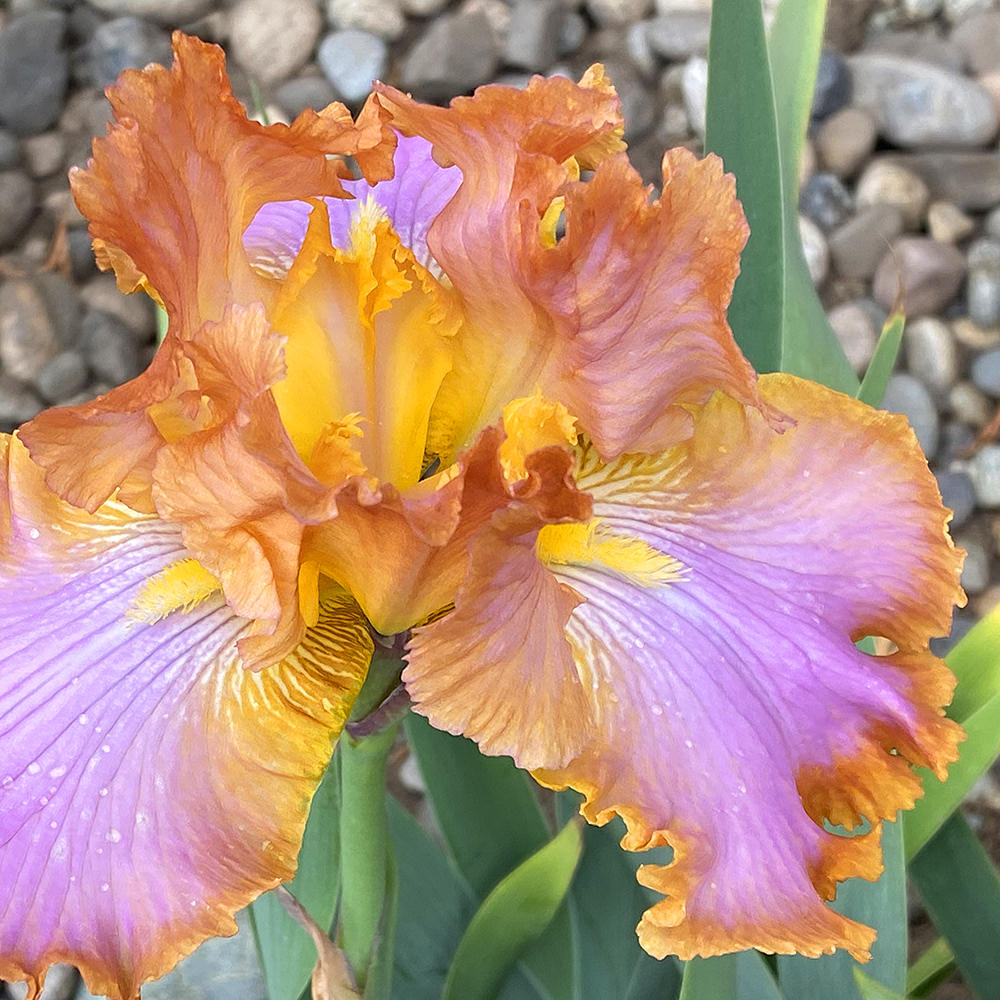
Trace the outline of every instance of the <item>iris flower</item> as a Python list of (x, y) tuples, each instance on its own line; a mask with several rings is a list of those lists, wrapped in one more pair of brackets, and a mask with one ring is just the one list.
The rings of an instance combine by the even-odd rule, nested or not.
[[(130, 999), (208, 936), (234, 932), (233, 912), (293, 875), (309, 803), (368, 668), (374, 636), (405, 636), (408, 697), (432, 724), (513, 759), (547, 787), (579, 789), (590, 822), (624, 818), (629, 851), (670, 844), (673, 863), (641, 867), (638, 879), (664, 896), (640, 918), (639, 941), (652, 955), (706, 956), (746, 948), (817, 955), (840, 947), (863, 960), (875, 933), (826, 906), (840, 880), (880, 874), (880, 826), (920, 795), (914, 764), (942, 774), (962, 734), (943, 714), (954, 680), (927, 644), (948, 629), (961, 568), (937, 489), (905, 420), (783, 373), (757, 377), (735, 344), (725, 316), (748, 227), (720, 160), (675, 149), (664, 156), (662, 193), (653, 197), (623, 153), (621, 107), (600, 66), (580, 80), (534, 78), (523, 91), (492, 85), (439, 109), (379, 84), (355, 121), (339, 104), (269, 127), (250, 121), (230, 90), (220, 49), (177, 34), (174, 66), (126, 72), (109, 94), (117, 120), (72, 183), (102, 267), (113, 269), (123, 292), (143, 289), (166, 308), (170, 329), (146, 373), (89, 404), (47, 410), (3, 441), (0, 718), (0, 978), (27, 980), (34, 997), (51, 962), (76, 963), (94, 992)], [(892, 641), (893, 653), (869, 656), (854, 644), (868, 634)], [(852, 838), (834, 832), (865, 819), (871, 831)]]

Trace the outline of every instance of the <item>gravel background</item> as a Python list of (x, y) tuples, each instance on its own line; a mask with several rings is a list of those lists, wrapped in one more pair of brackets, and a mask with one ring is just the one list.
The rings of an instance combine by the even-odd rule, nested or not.
[[(170, 61), (169, 31), (176, 26), (225, 45), (236, 94), (252, 107), (253, 80), (272, 119), (288, 120), (303, 108), (341, 100), (356, 110), (376, 76), (428, 100), (442, 101), (489, 81), (522, 84), (532, 72), (578, 75), (593, 61), (604, 61), (623, 99), (633, 163), (653, 183), (664, 147), (679, 145), (699, 150), (704, 126), (709, 0), (236, 0), (9, 0), (0, 6), (0, 429), (9, 431), (47, 405), (84, 401), (139, 373), (153, 353), (155, 318), (148, 299), (118, 294), (113, 277), (96, 272), (84, 221), (69, 198), (66, 170), (87, 160), (92, 136), (103, 133), (109, 110), (102, 93), (123, 68)], [(898, 369), (889, 386), (885, 406), (908, 415), (938, 477), (958, 543), (969, 551), (963, 580), (971, 602), (956, 618), (956, 637), (1000, 599), (1000, 0), (832, 0), (802, 179), (800, 230), (813, 278), (854, 368), (862, 373), (901, 282), (909, 319)], [(171, 977), (143, 991), (147, 998), (235, 997), (265, 1000), (246, 933), (229, 942), (209, 944)], [(986, 832), (995, 825), (1000, 789), (987, 779), (972, 803)], [(78, 980), (70, 974), (49, 981), (48, 1000), (72, 996)]]

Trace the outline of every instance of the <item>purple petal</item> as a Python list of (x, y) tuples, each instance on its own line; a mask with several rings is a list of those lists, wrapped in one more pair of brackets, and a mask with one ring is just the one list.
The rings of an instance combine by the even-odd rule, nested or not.
[[(370, 195), (386, 212), (402, 243), (410, 249), (418, 261), (426, 267), (431, 267), (432, 259), (427, 244), (427, 234), (433, 222), (457, 191), (462, 181), (461, 170), (455, 166), (443, 168), (433, 160), (431, 143), (419, 136), (409, 137), (399, 135), (394, 160), (395, 171), (394, 176), (373, 186), (363, 179), (345, 182), (344, 186), (360, 202)], [(326, 198), (330, 213), (331, 235), (333, 245), (342, 248), (348, 245), (351, 216), (356, 204), (340, 199)]]
[(69, 961), (83, 969), (91, 991), (131, 999), (143, 981), (161, 975), (206, 937), (235, 932), (232, 913), (293, 873), (306, 811), (368, 657), (362, 627), (353, 631), (358, 662), (349, 669), (346, 642), (336, 654), (306, 635), (307, 653), (253, 674), (241, 668), (235, 642), (253, 632), (253, 624), (235, 615), (216, 591), (188, 611), (174, 610), (151, 625), (135, 619), (136, 600), (151, 579), (187, 556), (176, 527), (110, 503), (91, 517), (46, 495), (39, 474), (15, 440), (6, 482), (0, 482), (0, 508), (6, 496), (10, 519), (0, 527), (4, 551), (0, 588), (0, 978), (38, 980), (54, 961)]
[[(323, 198), (328, 207), (332, 245), (341, 250), (349, 246), (352, 219), (360, 204), (370, 196), (384, 209), (402, 243), (410, 249), (421, 264), (431, 269), (436, 269), (427, 245), (427, 234), (433, 221), (456, 192), (462, 181), (461, 171), (456, 167), (443, 168), (433, 161), (431, 144), (420, 137), (399, 136), (394, 158), (395, 172), (393, 178), (371, 186), (365, 179), (343, 181), (343, 186), (353, 198)], [(312, 206), (306, 201), (270, 202), (259, 210), (244, 233), (243, 242), (250, 263), (257, 270), (275, 277), (284, 277), (288, 272), (304, 241)]]
[[(535, 537), (520, 520), (494, 521), (481, 532), (453, 613), (415, 631), (404, 676), (417, 710), (444, 729), (466, 718), (491, 753), (509, 753), (548, 786), (576, 788), (586, 796), (585, 816), (601, 824), (617, 813), (627, 822), (626, 849), (637, 850), (668, 843), (675, 849), (675, 864), (641, 868), (639, 881), (665, 895), (639, 924), (640, 941), (652, 954), (690, 957), (751, 948), (816, 955), (840, 946), (863, 960), (874, 934), (823, 905), (844, 877), (879, 875), (879, 822), (912, 805), (920, 790), (911, 763), (938, 771), (955, 758), (960, 729), (942, 716), (954, 682), (945, 665), (928, 651), (929, 637), (948, 628), (961, 562), (945, 531), (947, 515), (919, 447), (904, 421), (803, 380), (777, 375), (760, 378), (761, 398), (795, 423), (783, 433), (775, 432), (760, 413), (720, 394), (692, 413), (692, 438), (659, 455), (629, 455), (608, 466), (589, 443), (582, 451), (575, 483), (594, 500), (592, 521), (546, 525)], [(569, 740), (551, 742), (549, 763), (539, 764), (537, 733), (577, 734), (573, 760), (565, 756)], [(865, 634), (884, 636), (899, 648), (889, 656), (867, 656), (853, 644)], [(864, 818), (874, 824), (870, 835), (852, 838), (833, 836), (823, 821), (852, 828)], [(556, 641), (563, 640), (576, 670), (560, 670)]]
[(260, 208), (243, 234), (243, 244), (249, 262), (256, 270), (273, 277), (284, 277), (290, 269), (304, 242), (312, 207), (307, 201), (296, 201), (270, 202)]

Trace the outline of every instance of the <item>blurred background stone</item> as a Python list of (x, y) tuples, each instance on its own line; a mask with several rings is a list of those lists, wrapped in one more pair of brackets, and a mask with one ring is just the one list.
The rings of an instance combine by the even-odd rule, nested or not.
[(152, 22), (133, 16), (124, 16), (106, 22), (96, 27), (89, 46), (90, 74), (96, 86), (103, 89), (113, 84), (124, 69), (140, 69), (153, 62), (169, 66), (172, 60), (172, 56), (169, 35), (165, 29)]
[(41, 9), (25, 13), (6, 24), (0, 32), (0, 124), (20, 135), (32, 135), (46, 130), (57, 120), (62, 109), (69, 77), (69, 57), (64, 45), (66, 14), (56, 9)]

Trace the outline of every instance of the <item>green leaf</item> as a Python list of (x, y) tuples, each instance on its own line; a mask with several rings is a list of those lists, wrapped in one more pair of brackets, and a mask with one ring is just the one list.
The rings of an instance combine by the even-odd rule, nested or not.
[(580, 819), (566, 825), (556, 837), (520, 865), (499, 883), (479, 908), (460, 941), (445, 984), (441, 1000), (493, 1000), (506, 975), (530, 942), (538, 938), (553, 918), (568, 891), (581, 854), (583, 844)]
[(758, 371), (782, 370), (825, 383), (838, 390), (853, 393), (858, 383), (828, 322), (808, 272), (798, 230), (798, 165), (806, 128), (822, 34), (825, 0), (782, 0), (767, 44), (759, 5), (739, 0), (720, 0), (713, 5), (710, 48), (706, 148), (719, 154), (737, 179), (737, 190), (750, 224), (751, 236), (742, 257), (729, 318), (738, 342)]
[(894, 367), (901, 344), (906, 317), (900, 312), (894, 312), (887, 319), (882, 330), (873, 356), (857, 393), (857, 398), (874, 407), (880, 407), (885, 390)]
[[(339, 756), (335, 756), (314, 796), (299, 856), (297, 875), (287, 886), (321, 927), (329, 930), (336, 910), (339, 887)], [(308, 985), (316, 960), (316, 949), (308, 934), (288, 914), (272, 894), (268, 893), (258, 898), (249, 908), (252, 928), (267, 986), (270, 1000), (298, 1000)]]
[(967, 738), (959, 747), (959, 760), (949, 766), (947, 781), (941, 782), (928, 770), (920, 770), (924, 793), (913, 809), (906, 813), (903, 820), (907, 859), (911, 860), (919, 853), (955, 810), (978, 779), (991, 765), (1000, 749), (1000, 692), (980, 709), (962, 722)]
[[(418, 762), (430, 802), (458, 871), (468, 882), (477, 900), (483, 899), (502, 878), (550, 840), (550, 832), (539, 805), (535, 784), (506, 757), (485, 757), (471, 741), (436, 730), (423, 718), (410, 712), (405, 722), (408, 740)], [(574, 1000), (572, 928), (567, 910), (559, 911), (540, 940), (525, 953), (521, 962), (553, 1000)]]
[(659, 961), (647, 956), (648, 961), (636, 963), (626, 994), (610, 994), (588, 989), (584, 994), (584, 1000), (601, 1000), (602, 997), (622, 995), (626, 1000), (675, 1000), (679, 997), (682, 980), (682, 965), (671, 956)]
[(883, 985), (863, 972), (860, 967), (855, 967), (854, 972), (855, 982), (859, 992), (864, 1000), (908, 1000), (904, 995)]
[(1000, 607), (990, 612), (961, 639), (946, 657), (948, 665), (959, 680), (948, 713), (951, 718), (963, 723), (998, 694), (1000, 694)]
[(785, 239), (782, 180), (773, 91), (760, 5), (742, 0), (714, 0), (710, 36), (705, 149), (721, 156), (727, 170), (735, 175), (740, 198), (750, 226), (750, 237), (741, 259), (741, 267), (728, 316), (738, 343), (757, 371), (776, 371), (781, 364)]
[[(907, 918), (902, 831), (899, 822), (884, 824), (882, 838), (885, 871), (876, 883), (853, 878), (840, 886), (834, 908), (849, 917), (876, 929), (878, 937), (872, 948), (872, 958), (864, 972), (889, 989), (901, 992), (905, 987), (907, 952)], [(779, 984), (788, 997), (808, 997), (812, 1000), (857, 1000), (860, 995), (854, 973), (858, 965), (847, 952), (839, 951), (833, 955), (810, 959), (800, 956), (778, 956)]]
[(714, 1000), (735, 997), (737, 985), (737, 968), (735, 955), (725, 955), (713, 958), (696, 958), (685, 963), (680, 1000)]
[[(532, 996), (540, 994), (548, 1000), (580, 1000), (579, 981), (576, 976), (575, 959), (576, 948), (569, 909), (565, 902), (558, 909), (549, 924), (538, 938), (527, 947), (521, 958), (521, 972), (532, 981), (534, 989)], [(514, 1000), (505, 993), (498, 1000)]]
[(255, 79), (251, 78), (249, 81), (249, 86), (253, 111), (253, 116), (262, 124), (266, 126), (270, 124), (270, 118), (267, 111), (259, 85)]
[(397, 1000), (439, 1000), (451, 960), (466, 925), (475, 911), (475, 900), (471, 891), (440, 848), (409, 813), (391, 797), (388, 802), (388, 826), (398, 868), (398, 895), (394, 961), (393, 997)]
[(914, 998), (926, 997), (955, 970), (954, 953), (946, 940), (941, 936), (919, 956), (909, 968), (907, 976), (907, 994)]
[(846, 394), (853, 394), (857, 391), (858, 380), (846, 359), (813, 286), (799, 241), (796, 218), (793, 243), (790, 235), (786, 241), (786, 287), (781, 370), (819, 382)]
[(781, 370), (816, 380), (844, 392), (854, 393), (858, 382), (830, 325), (811, 279), (802, 249), (798, 225), (798, 173), (811, 107), (821, 47), (826, 8), (826, 0), (784, 0), (778, 5), (768, 40), (768, 51), (776, 112), (776, 125), (782, 177), (783, 216), (783, 302), (781, 340)]
[(506, 757), (485, 757), (473, 742), (435, 730), (423, 717), (410, 713), (404, 721), (408, 740), (417, 759), (433, 811), (458, 869), (478, 897), (482, 898), (506, 875), (527, 857), (549, 841), (550, 833), (529, 778)]
[[(610, 997), (632, 1000), (665, 1000), (676, 995), (680, 987), (680, 970), (675, 960), (656, 961), (639, 947), (635, 929), (642, 914), (650, 904), (645, 891), (637, 882), (629, 854), (621, 849), (619, 842), (625, 831), (621, 819), (615, 819), (602, 828), (586, 825), (583, 830), (583, 853), (568, 899), (573, 925), (577, 966), (575, 979), (583, 986), (582, 1000)], [(556, 797), (556, 816), (563, 824), (578, 813), (581, 797), (577, 792), (563, 791)]]
[(953, 949), (957, 965), (967, 983), (982, 1000), (1000, 997), (1000, 964), (997, 960), (997, 943), (1000, 939), (1000, 876), (961, 813), (954, 813), (910, 864), (910, 871), (929, 916)]
[(783, 1000), (783, 995), (760, 954), (753, 950), (710, 958), (696, 958), (684, 964), (683, 981), (679, 1000)]
[(168, 314), (162, 306), (156, 305), (155, 311), (156, 321), (156, 340), (157, 344), (162, 343), (166, 335), (169, 324)]
[(799, 167), (812, 105), (826, 11), (826, 0), (785, 0), (778, 5), (768, 38), (768, 55), (773, 85), (778, 140), (781, 160), (783, 185), (786, 202), (790, 207), (796, 207), (799, 190)]
[(967, 738), (959, 747), (959, 760), (950, 765), (946, 782), (942, 783), (931, 772), (921, 771), (924, 795), (904, 817), (907, 857), (912, 860), (958, 806), (967, 793), (1000, 753), (1000, 610), (994, 610), (980, 621), (948, 654), (947, 662), (959, 681), (947, 715), (963, 724)]
[(745, 951), (735, 955), (737, 985), (734, 1000), (783, 1000), (784, 996), (764, 958), (758, 951)]

